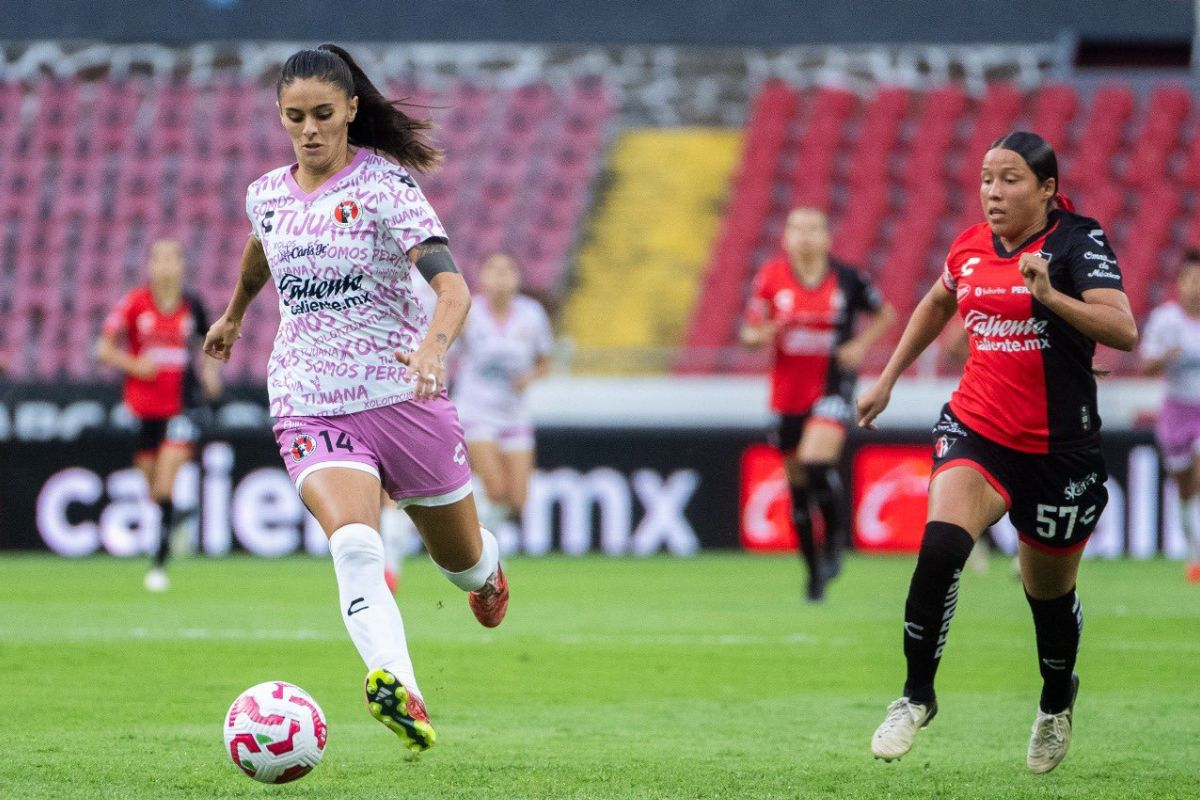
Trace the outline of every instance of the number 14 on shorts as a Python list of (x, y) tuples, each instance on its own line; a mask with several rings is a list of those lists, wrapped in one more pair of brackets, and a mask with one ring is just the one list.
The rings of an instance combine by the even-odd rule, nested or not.
[(1078, 505), (1067, 505), (1059, 506), (1047, 504), (1038, 504), (1036, 510), (1037, 523), (1036, 531), (1039, 536), (1048, 539), (1054, 538), (1058, 529), (1058, 524), (1065, 522), (1066, 528), (1062, 537), (1064, 541), (1071, 540), (1077, 521), (1088, 527), (1095, 521), (1097, 506), (1092, 504), (1080, 515)]
[(353, 444), (345, 432), (339, 432), (336, 441), (332, 440), (328, 431), (323, 430), (318, 432), (318, 435), (324, 443), (325, 448), (328, 452), (332, 453), (338, 450), (350, 452), (354, 452)]

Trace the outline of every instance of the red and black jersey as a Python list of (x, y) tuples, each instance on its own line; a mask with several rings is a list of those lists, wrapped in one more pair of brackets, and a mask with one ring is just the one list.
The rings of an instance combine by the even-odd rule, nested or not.
[(1022, 452), (1064, 452), (1096, 444), (1101, 423), (1097, 408), (1097, 389), (1091, 367), (1096, 343), (1032, 298), (1019, 273), (1018, 262), (1022, 253), (1036, 253), (1049, 260), (1049, 278), (1055, 289), (1077, 299), (1088, 289), (1111, 288), (1124, 291), (1117, 260), (1096, 220), (1065, 211), (1052, 211), (1046, 228), (1009, 253), (985, 222), (968, 228), (957, 238), (950, 249), (942, 279), (945, 287), (956, 294), (959, 312), (970, 340), (970, 354), (959, 386), (949, 402), (955, 414), (972, 429), (991, 440)]
[(770, 319), (778, 323), (771, 376), (771, 409), (782, 414), (805, 414), (825, 395), (841, 395), (849, 401), (857, 375), (839, 368), (836, 358), (836, 348), (853, 337), (856, 312), (875, 313), (883, 306), (883, 299), (878, 291), (861, 272), (834, 260), (819, 285), (808, 287), (799, 280), (786, 257), (780, 256), (764, 264), (756, 274), (746, 314), (747, 322), (754, 325)]
[(153, 379), (143, 380), (127, 374), (124, 384), (124, 401), (139, 419), (167, 419), (177, 414), (193, 401), (195, 379), (191, 367), (193, 338), (204, 334), (208, 326), (203, 309), (198, 299), (185, 294), (176, 308), (170, 313), (164, 313), (156, 306), (149, 286), (132, 289), (104, 321), (103, 330), (108, 335), (124, 334), (128, 343), (128, 352), (135, 356), (144, 356), (156, 364), (158, 371)]

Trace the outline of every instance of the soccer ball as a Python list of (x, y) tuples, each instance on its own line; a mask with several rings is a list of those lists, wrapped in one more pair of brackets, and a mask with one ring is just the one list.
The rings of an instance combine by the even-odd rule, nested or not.
[(315, 701), (303, 689), (280, 680), (254, 685), (237, 697), (226, 715), (223, 727), (226, 749), (235, 765), (252, 778), (260, 782), (280, 784), (295, 780), (309, 773), (321, 761), (327, 741), (327, 727), (323, 713)]

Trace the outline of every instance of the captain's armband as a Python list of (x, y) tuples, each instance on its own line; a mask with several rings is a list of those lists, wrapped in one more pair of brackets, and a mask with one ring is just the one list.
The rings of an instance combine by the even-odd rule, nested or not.
[(448, 246), (444, 241), (436, 239), (430, 239), (415, 247), (409, 253), (409, 257), (425, 280), (429, 282), (439, 273), (459, 273)]

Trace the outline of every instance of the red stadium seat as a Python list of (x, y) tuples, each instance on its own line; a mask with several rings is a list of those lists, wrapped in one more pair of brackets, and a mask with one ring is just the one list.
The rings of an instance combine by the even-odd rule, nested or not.
[(1078, 109), (1078, 95), (1072, 86), (1064, 84), (1052, 84), (1041, 87), (1036, 93), (1033, 102), (1030, 129), (1040, 135), (1048, 141), (1060, 157), (1068, 152), (1071, 142), (1071, 126)]

